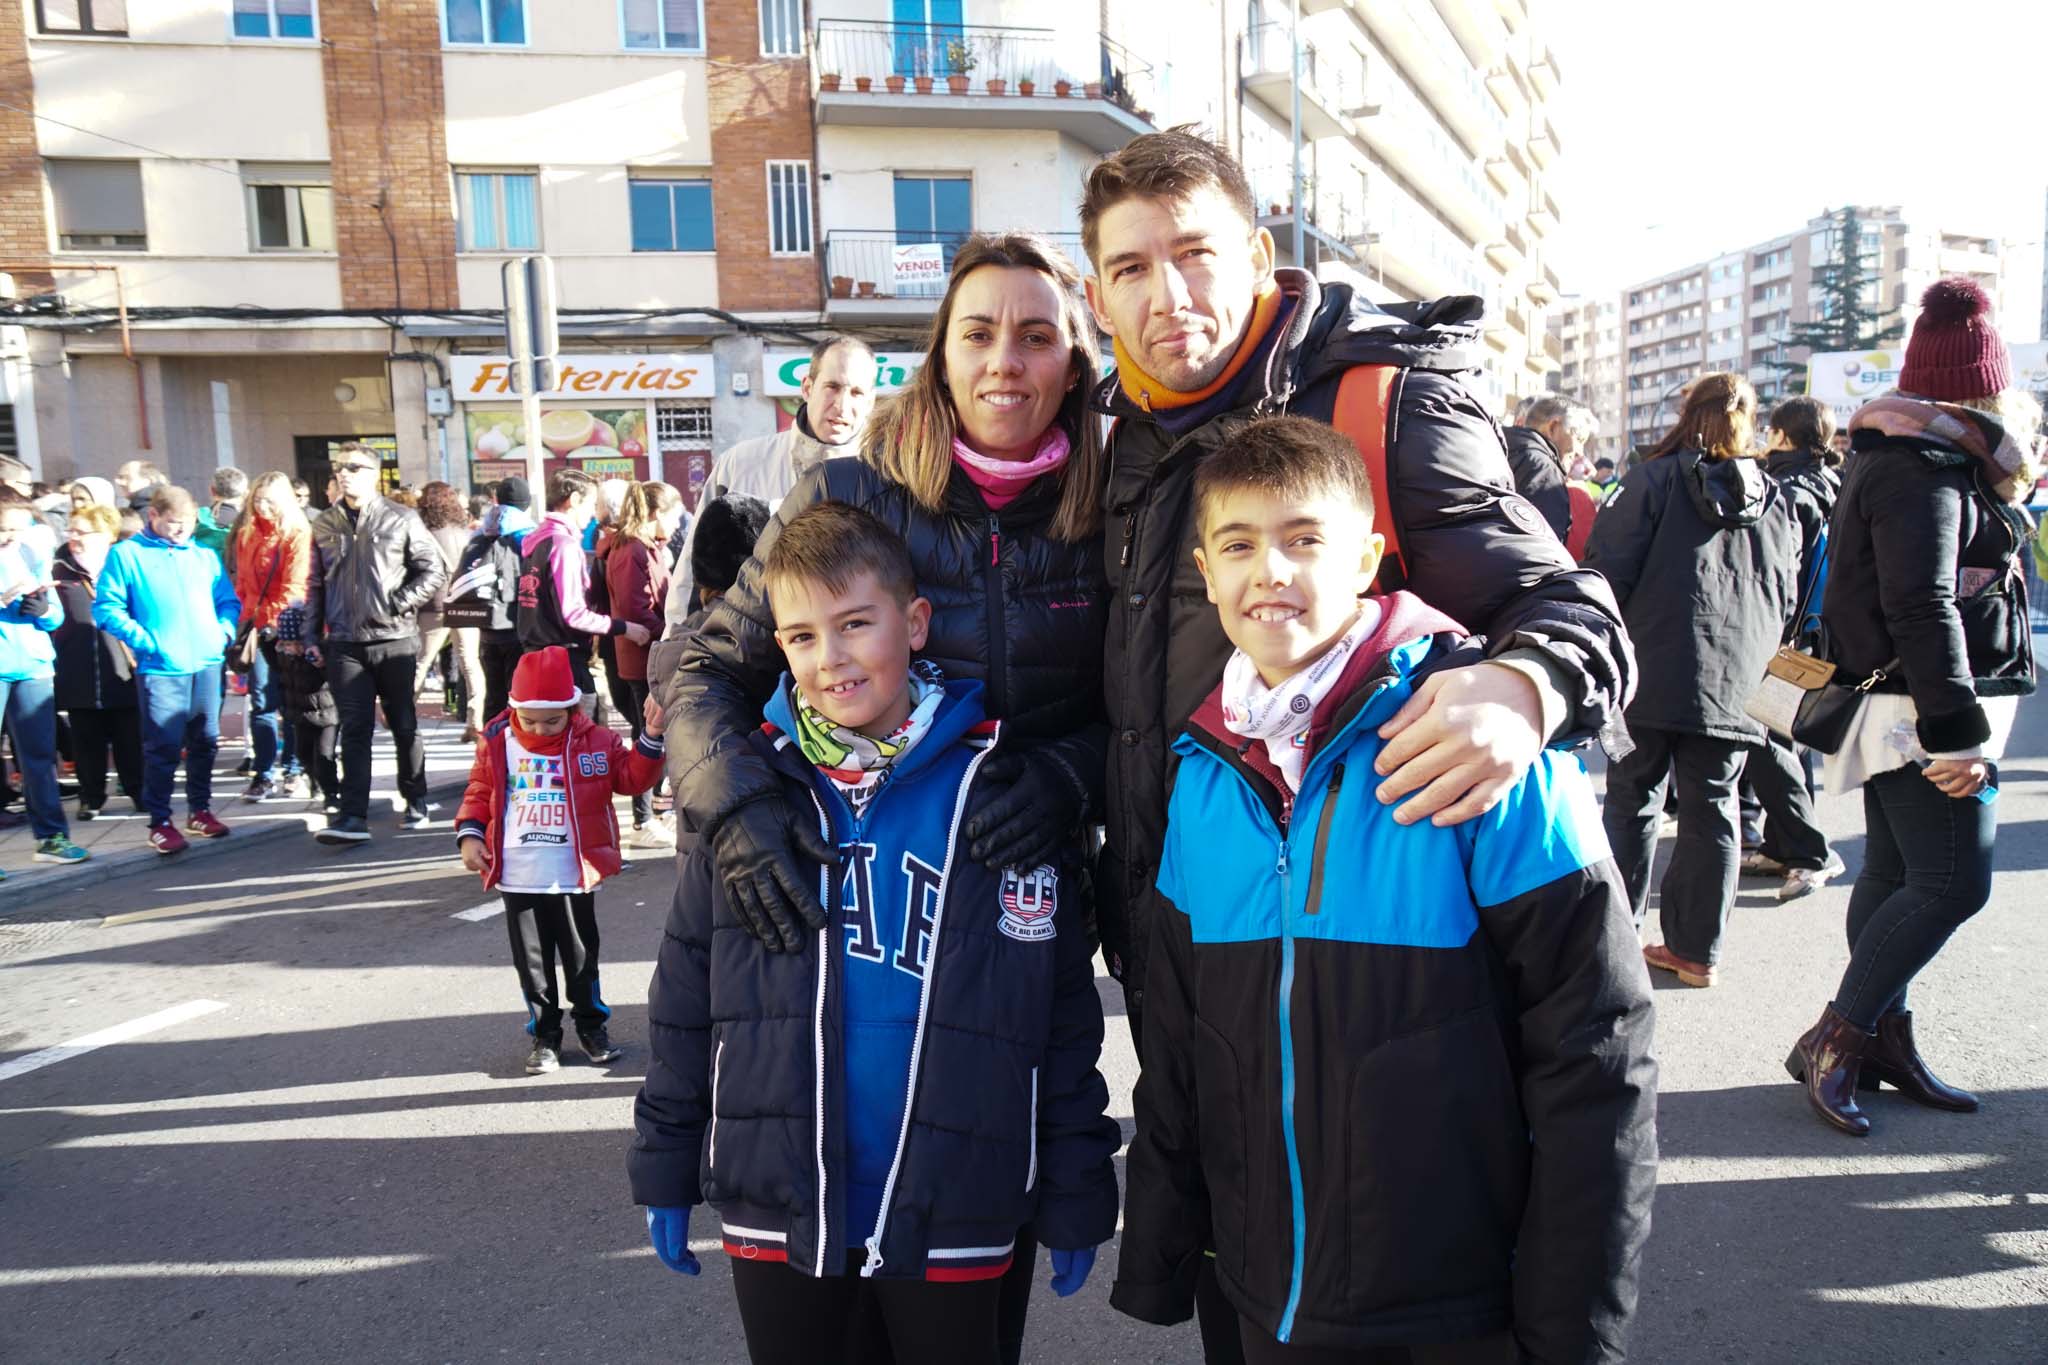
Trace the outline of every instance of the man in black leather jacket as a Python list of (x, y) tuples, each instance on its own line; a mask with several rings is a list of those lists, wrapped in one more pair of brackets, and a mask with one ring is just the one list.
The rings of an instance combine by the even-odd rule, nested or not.
[(306, 631), (308, 660), (317, 666), (324, 661), (339, 713), (340, 810), (315, 837), (329, 844), (361, 843), (371, 838), (367, 823), (376, 705), (381, 701), (399, 761), (399, 790), (407, 805), (402, 826), (415, 829), (427, 824), (424, 752), (418, 736), (413, 684), (419, 647), (417, 613), (444, 583), (447, 571), (437, 545), (414, 511), (379, 494), (380, 458), (376, 451), (351, 442), (335, 452), (333, 470), (341, 496), (313, 519)]

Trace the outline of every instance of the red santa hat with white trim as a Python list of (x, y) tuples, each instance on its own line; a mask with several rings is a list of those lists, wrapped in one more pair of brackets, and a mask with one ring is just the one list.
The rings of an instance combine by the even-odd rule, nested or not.
[(550, 646), (524, 654), (517, 663), (510, 688), (510, 703), (513, 708), (535, 710), (564, 709), (577, 706), (582, 695), (574, 680), (567, 651), (562, 646)]

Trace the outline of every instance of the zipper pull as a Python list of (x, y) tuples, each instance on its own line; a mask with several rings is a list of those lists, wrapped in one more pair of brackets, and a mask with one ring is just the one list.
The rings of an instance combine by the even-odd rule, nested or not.
[(1278, 875), (1285, 876), (1288, 870), (1289, 860), (1289, 849), (1284, 837), (1279, 844), (1276, 871)]
[(884, 1263), (880, 1250), (879, 1238), (872, 1236), (865, 1241), (866, 1260), (861, 1270), (862, 1277), (872, 1277), (882, 1268)]
[(1135, 513), (1125, 514), (1120, 561), (1120, 567), (1125, 570), (1129, 569), (1131, 564), (1135, 529)]
[(999, 565), (999, 523), (992, 513), (989, 518), (989, 529), (991, 548), (991, 566)]

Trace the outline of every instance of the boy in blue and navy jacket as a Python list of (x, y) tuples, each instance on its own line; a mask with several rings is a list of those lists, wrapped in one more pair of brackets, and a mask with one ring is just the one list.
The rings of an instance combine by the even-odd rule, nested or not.
[(660, 1257), (676, 1271), (698, 1273), (687, 1244), (688, 1208), (708, 1201), (717, 1211), (754, 1365), (839, 1359), (856, 1306), (872, 1297), (899, 1365), (995, 1365), (997, 1294), (1025, 1225), (1050, 1249), (1057, 1293), (1077, 1290), (1115, 1226), (1117, 1130), (1097, 1063), (1104, 1028), (1083, 912), (1064, 864), (990, 873), (966, 855), (960, 831), (978, 769), (1000, 741), (999, 726), (983, 719), (979, 684), (912, 673), (930, 619), (902, 540), (865, 511), (826, 501), (792, 519), (766, 551), (762, 571), (789, 670), (749, 742), (785, 777), (795, 809), (815, 810), (827, 924), (808, 951), (766, 954), (702, 846), (686, 857), (648, 998), (651, 1067), (637, 1102), (630, 1179)]
[(1458, 625), (1410, 595), (1366, 596), (1384, 543), (1372, 530), (1372, 491), (1358, 451), (1341, 433), (1302, 418), (1255, 421), (1197, 469), (1198, 565), (1236, 652), (1180, 740), (1158, 887), (1175, 911), (1156, 920), (1115, 1307), (1150, 1322), (1188, 1318), (1201, 1258), (1211, 1255), (1250, 1362), (1399, 1358), (1415, 1362), (1622, 1361), (1655, 1183), (1650, 988), (1584, 768), (1571, 755), (1548, 751), (1491, 811), (1463, 825), (1404, 824), (1375, 795), (1379, 729), (1462, 641)]

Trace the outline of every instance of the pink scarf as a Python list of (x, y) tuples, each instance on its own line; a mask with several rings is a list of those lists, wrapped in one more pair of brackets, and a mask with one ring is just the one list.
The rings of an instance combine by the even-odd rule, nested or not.
[(1036, 478), (1060, 469), (1070, 457), (1070, 441), (1063, 429), (1055, 422), (1041, 438), (1035, 454), (1027, 461), (1010, 461), (990, 458), (975, 451), (957, 436), (953, 443), (953, 455), (956, 463), (976, 486), (991, 510), (999, 511), (1021, 494)]

